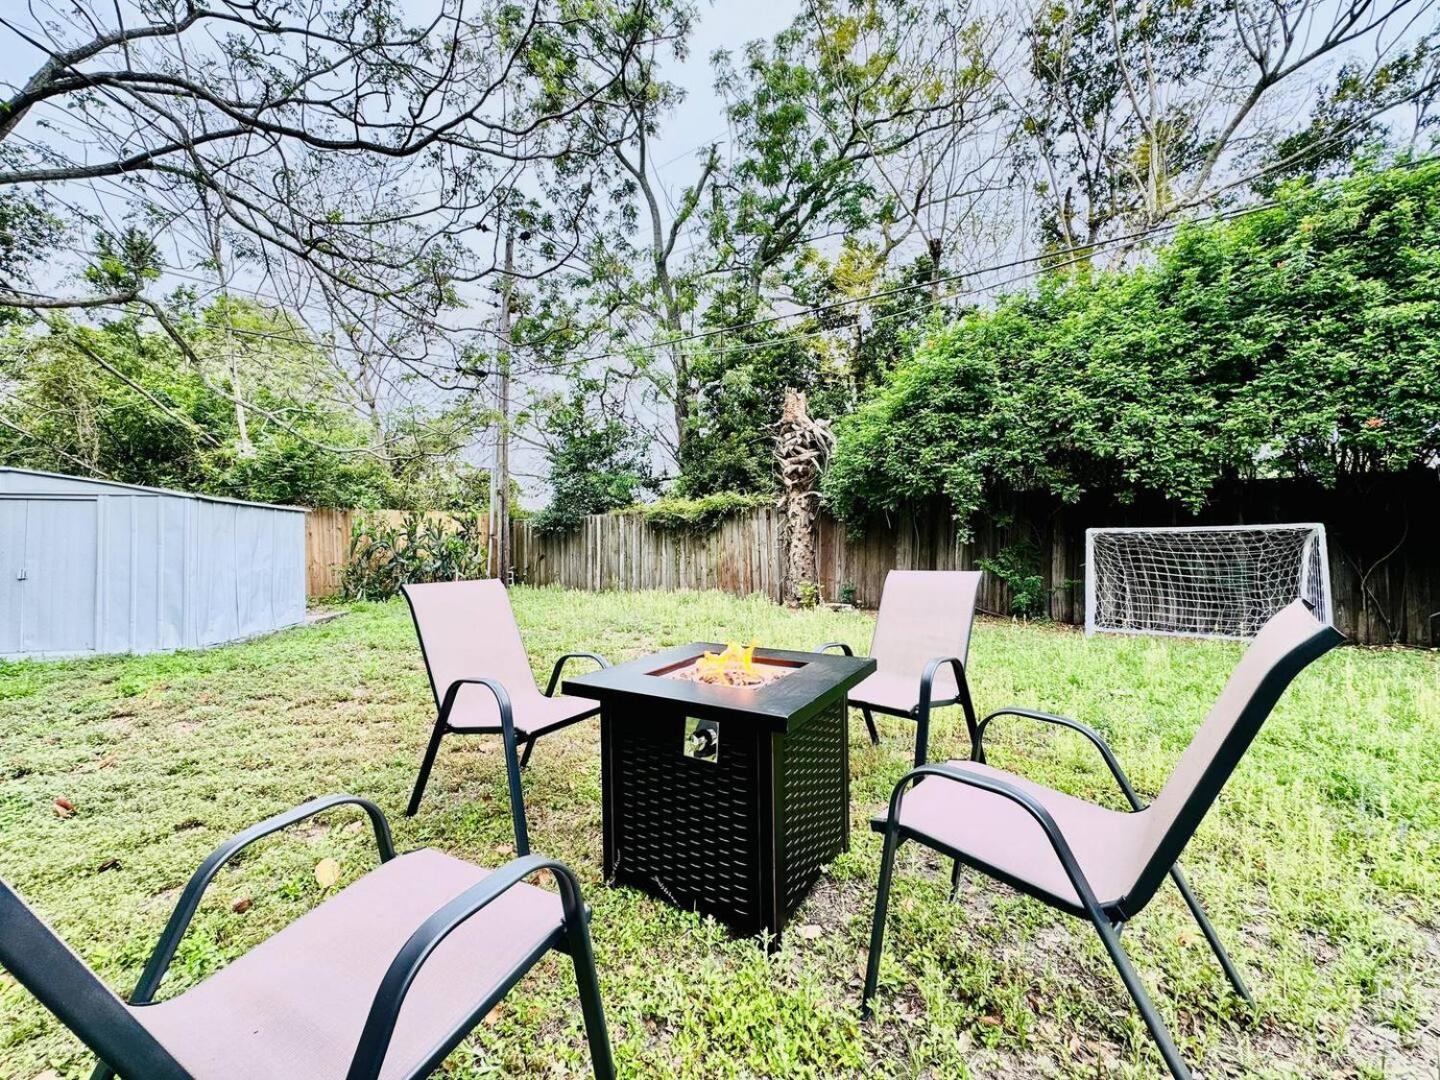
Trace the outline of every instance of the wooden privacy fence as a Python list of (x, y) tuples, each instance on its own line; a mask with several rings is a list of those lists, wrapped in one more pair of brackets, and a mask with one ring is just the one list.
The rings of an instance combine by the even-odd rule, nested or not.
[(306, 515), (306, 588), (309, 599), (339, 594), (348, 553), (354, 516), (359, 512), (353, 510), (313, 509)]
[(558, 535), (542, 532), (529, 521), (517, 520), (512, 527), (515, 579), (533, 584), (554, 584), (588, 590), (717, 589), (742, 595), (760, 593), (779, 600), (783, 570), (779, 512), (767, 508), (727, 517), (713, 530), (701, 533), (660, 529), (648, 524), (639, 512), (587, 516), (576, 531)]
[[(783, 594), (783, 555), (782, 514), (776, 509), (764, 508), (735, 514), (708, 533), (662, 529), (649, 525), (638, 512), (588, 516), (576, 531), (559, 535), (543, 533), (528, 522), (516, 521), (514, 528), (514, 561), (516, 581), (589, 590), (717, 589), (742, 595), (759, 593), (779, 602)], [(976, 560), (1005, 546), (1006, 530), (982, 522), (973, 544), (958, 543), (956, 525), (947, 513), (908, 519), (898, 527), (876, 527), (857, 537), (827, 514), (820, 517), (817, 560), (822, 599), (839, 601), (847, 586), (853, 586), (857, 605), (870, 608), (878, 605), (886, 573), (892, 568), (937, 569), (972, 568)], [(1005, 611), (1009, 600), (999, 582), (988, 579), (981, 595), (982, 608)]]
[[(1319, 520), (1327, 526), (1336, 626), (1355, 642), (1440, 645), (1440, 478), (1429, 471), (1379, 479), (1362, 493), (1337, 493), (1300, 481), (1253, 481), (1215, 492), (1207, 513), (1193, 518), (1160, 501), (1120, 507), (1098, 501), (1063, 507), (1037, 498), (1015, 498), (1006, 513), (978, 519), (969, 541), (961, 542), (955, 521), (942, 505), (871, 527), (858, 537), (826, 515), (819, 520), (818, 575), (823, 599), (838, 600), (850, 584), (860, 606), (875, 607), (889, 569), (970, 569), (1021, 544), (1039, 556), (1035, 569), (1048, 591), (1050, 616), (1060, 622), (1083, 623), (1084, 530), (1088, 527), (1133, 525), (1254, 524)], [(560, 535), (543, 533), (527, 520), (513, 522), (513, 577), (520, 582), (591, 590), (710, 589), (782, 599), (783, 541), (780, 512), (766, 507), (733, 516), (706, 533), (654, 528), (638, 512), (590, 516), (575, 531)], [(307, 522), (307, 579), (311, 597), (338, 593), (355, 515), (369, 513), (395, 523), (405, 516), (401, 511), (312, 511)], [(1004, 614), (1011, 608), (1006, 586), (988, 573), (978, 599), (982, 610)]]
[[(1038, 554), (1037, 572), (1049, 594), (1049, 615), (1058, 621), (1080, 625), (1084, 617), (1084, 534), (1087, 527), (1136, 525), (1261, 524), (1318, 520), (1327, 526), (1335, 625), (1354, 642), (1440, 646), (1440, 477), (1429, 471), (1379, 478), (1362, 492), (1334, 492), (1302, 480), (1250, 481), (1215, 491), (1206, 513), (1192, 517), (1159, 500), (1120, 507), (1097, 500), (1064, 507), (1036, 498), (1015, 498), (1007, 511), (975, 521), (970, 541), (961, 542), (955, 521), (943, 505), (873, 526), (857, 537), (829, 516), (821, 516), (818, 540), (818, 578), (824, 600), (839, 600), (849, 584), (860, 606), (875, 607), (889, 569), (971, 569), (1019, 544)], [(574, 533), (546, 536), (524, 521), (515, 523), (515, 576), (518, 581), (583, 589), (712, 589), (782, 598), (782, 547), (779, 512), (763, 508), (734, 516), (712, 532), (697, 534), (656, 529), (637, 514), (592, 516)], [(978, 599), (982, 610), (1005, 615), (1011, 609), (1007, 588), (994, 574), (987, 574)]]
[[(358, 519), (381, 521), (392, 526), (401, 524), (413, 511), (386, 509), (359, 510), (351, 509), (313, 509), (306, 514), (306, 579), (307, 597), (311, 599), (334, 596), (340, 593), (349, 552), (353, 527)], [(452, 521), (455, 515), (432, 511), (422, 515), (426, 520)], [(482, 531), (487, 524), (482, 517)]]

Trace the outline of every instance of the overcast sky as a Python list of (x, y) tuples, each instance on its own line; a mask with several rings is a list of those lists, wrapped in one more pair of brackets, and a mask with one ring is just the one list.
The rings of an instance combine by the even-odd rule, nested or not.
[(664, 76), (684, 89), (687, 98), (663, 128), (656, 152), (667, 185), (678, 188), (694, 175), (695, 149), (712, 141), (724, 139), (726, 128), (721, 101), (714, 90), (710, 58), (716, 50), (726, 49), (737, 53), (750, 41), (770, 37), (787, 26), (799, 14), (801, 0), (716, 0), (715, 4), (700, 3), (698, 23), (691, 39), (690, 54), (683, 63), (669, 62)]

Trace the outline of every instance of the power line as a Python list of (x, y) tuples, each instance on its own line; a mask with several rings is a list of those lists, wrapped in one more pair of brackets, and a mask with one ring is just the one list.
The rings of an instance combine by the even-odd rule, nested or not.
[[(1201, 217), (1164, 222), (1132, 233), (1113, 236), (1086, 244), (1042, 253), (936, 278), (735, 324), (668, 341), (652, 341), (621, 350), (594, 354), (572, 361), (577, 364), (622, 358), (637, 351), (651, 351), (711, 339), (788, 319), (801, 319), (825, 312), (930, 288), (942, 284), (1039, 263), (1043, 265), (994, 283), (950, 290), (917, 306), (874, 319), (871, 325), (908, 315), (928, 311), (955, 299), (989, 292), (1060, 269), (1083, 263), (1097, 254), (1190, 225), (1199, 225), (1240, 218), (1275, 208), (1279, 203), (1266, 201)], [(792, 341), (826, 336), (835, 332), (832, 327), (797, 331), (770, 340), (719, 346), (718, 352), (726, 356), (757, 351)], [(236, 328), (236, 334), (283, 341), (302, 346), (324, 347), (321, 343), (282, 335)], [(1432, 163), (1440, 157), (1426, 157), (1396, 167), (1413, 168)], [(365, 351), (330, 342), (328, 347), (361, 354)], [(284, 308), (284, 301), (255, 292), (251, 295), (269, 299)], [(1264, 174), (1263, 170), (1235, 182), (1234, 186)]]
[[(1019, 280), (1064, 265), (1071, 265), (1120, 244), (1130, 243), (1189, 224), (1200, 224), (1274, 208), (1272, 201), (1237, 210), (1219, 213), (1202, 218), (1163, 223), (1145, 230), (1013, 260), (963, 272), (939, 276), (928, 280), (807, 307), (662, 341), (658, 340), (636, 345), (624, 350), (592, 355), (588, 360), (618, 359), (634, 351), (650, 351), (703, 341), (791, 319), (801, 319), (827, 312), (915, 291), (930, 289), (938, 285), (1072, 255), (1079, 257), (1069, 262), (1043, 267), (1031, 274), (1020, 275), (1013, 280)], [(1001, 282), (982, 288), (964, 289), (946, 293), (947, 299), (1000, 287), (1009, 282)], [(744, 348), (770, 348), (775, 342), (747, 344)], [(825, 333), (831, 331), (812, 331), (808, 334)]]
[[(689, 334), (667, 340), (654, 340), (621, 350), (596, 354), (585, 359), (592, 361), (623, 358), (628, 353), (672, 348), (793, 319), (802, 319), (823, 313), (986, 274), (1075, 255), (1081, 256), (1076, 262), (1119, 245), (1135, 244), (1154, 236), (1190, 225), (1202, 225), (1272, 209), (1279, 205), (1272, 199), (1195, 218), (1179, 218), (1149, 226), (1144, 229), (966, 271), (943, 275), (921, 282), (880, 290), (867, 294), (800, 308), (752, 320)], [(1250, 183), (1291, 163), (1287, 161), (1258, 170), (1226, 185), (1210, 196)], [(1440, 155), (1428, 155), (1393, 167), (1411, 169), (1440, 161)], [(947, 295), (951, 297), (985, 290), (973, 289)], [(754, 348), (770, 347), (773, 342), (755, 344)], [(1403, 104), (1403, 99), (1388, 106)]]
[[(1040, 266), (987, 285), (952, 290), (921, 303), (871, 320), (870, 327), (896, 319), (925, 313), (961, 297), (990, 292), (1058, 270), (1087, 262), (1101, 244), (1097, 244), (1068, 259)], [(717, 350), (720, 355), (729, 356), (773, 348), (796, 341), (822, 337), (836, 333), (838, 328), (819, 328), (812, 330), (798, 330), (766, 341), (740, 343), (732, 346), (720, 345)], [(1256, 205), (1241, 212), (1235, 210), (1229, 213), (1232, 218), (1270, 208)], [(922, 287), (929, 288), (932, 283), (924, 282)]]
[[(934, 288), (938, 285), (1072, 255), (1080, 255), (1080, 261), (1117, 244), (1138, 242), (1188, 223), (1202, 223), (1234, 216), (1235, 210), (1196, 219), (1176, 220), (1148, 227), (1142, 230), (1060, 250), (1008, 261), (965, 272), (939, 276), (929, 280), (779, 313), (757, 319), (689, 334), (663, 341), (654, 340), (619, 351), (611, 351), (584, 358), (581, 362), (620, 358), (627, 354), (675, 347), (704, 341), (754, 328), (811, 317), (829, 311), (838, 310), (913, 291)], [(1207, 195), (1203, 201), (1211, 201), (1220, 194), (1293, 163), (1293, 159), (1287, 159), (1223, 186)], [(1385, 104), (1375, 115), (1403, 104), (1429, 88), (1422, 87), (1411, 93)], [(288, 340), (297, 345), (312, 344), (302, 340), (256, 331), (238, 331), (253, 336)], [(288, 306), (284, 300), (253, 291), (253, 296), (268, 300), (283, 308)], [(799, 243), (812, 243), (819, 239), (842, 234), (848, 230), (837, 231), (803, 239)], [(702, 143), (662, 164), (666, 166), (707, 144)], [(1274, 203), (1261, 203), (1245, 209), (1241, 212), (1253, 212), (1272, 207)], [(945, 300), (981, 290), (969, 289), (947, 293)], [(359, 354), (364, 352), (332, 342), (330, 347)], [(1331, 141), (1342, 137), (1349, 129), (1332, 133)], [(54, 51), (39, 45), (53, 57), (60, 58)], [(769, 347), (771, 342), (747, 347)], [(187, 276), (178, 271), (169, 271), (180, 277)], [(690, 245), (682, 254), (692, 251), (695, 245)], [(1013, 280), (1020, 280), (1034, 274), (1025, 274)], [(986, 288), (1003, 287), (1004, 282)], [(1314, 146), (1304, 153), (1314, 153)], [(107, 90), (106, 96), (116, 100)], [(740, 350), (748, 346), (731, 347)]]

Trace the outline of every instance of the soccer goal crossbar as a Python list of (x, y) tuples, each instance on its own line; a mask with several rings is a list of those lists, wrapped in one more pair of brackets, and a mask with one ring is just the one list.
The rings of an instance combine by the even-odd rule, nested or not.
[(1318, 523), (1255, 526), (1136, 527), (1088, 529), (1086, 534), (1085, 593), (1086, 633), (1103, 632), (1233, 638), (1252, 638), (1269, 617), (1298, 597), (1310, 601), (1319, 619), (1333, 620), (1325, 528)]

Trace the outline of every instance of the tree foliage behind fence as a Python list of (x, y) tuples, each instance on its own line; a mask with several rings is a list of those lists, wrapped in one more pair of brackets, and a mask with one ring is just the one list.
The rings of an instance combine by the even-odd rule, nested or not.
[(1024, 491), (1073, 505), (1088, 499), (1165, 503), (1209, 516), (1218, 512), (1217, 497), (1238, 479), (1287, 478), (1353, 494), (1413, 468), (1434, 467), (1440, 440), (1440, 161), (1424, 160), (1327, 184), (1286, 186), (1273, 205), (1232, 220), (1188, 225), (1143, 265), (1050, 276), (1033, 289), (967, 315), (931, 335), (857, 412), (838, 422), (839, 442), (822, 486), (830, 506), (847, 521), (908, 514), (939, 496), (955, 506), (963, 520), (994, 510), (1005, 492)]

